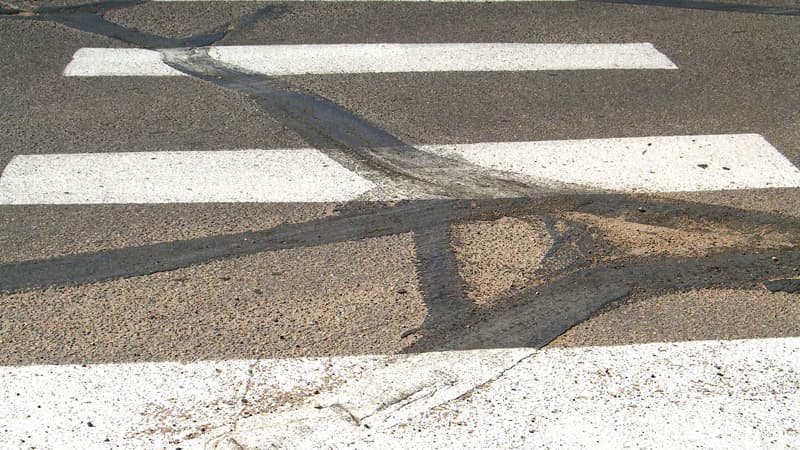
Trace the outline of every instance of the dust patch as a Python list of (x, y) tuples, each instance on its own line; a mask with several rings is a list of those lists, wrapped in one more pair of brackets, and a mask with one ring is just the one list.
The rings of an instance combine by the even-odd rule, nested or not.
[(620, 256), (652, 256), (656, 255), (697, 257), (730, 248), (768, 248), (793, 247), (796, 243), (796, 237), (788, 233), (772, 230), (767, 226), (757, 227), (745, 234), (722, 225), (688, 218), (680, 224), (681, 228), (673, 228), (627, 221), (621, 218), (610, 218), (584, 213), (566, 213), (566, 218), (583, 222), (601, 230), (606, 241), (618, 248)]
[(459, 268), (459, 272), (467, 288), (467, 297), (477, 304), (482, 305), (494, 302), (504, 293), (529, 286), (535, 279), (534, 273), (539, 267), (548, 250), (553, 245), (553, 241), (543, 221), (538, 218), (525, 219), (506, 217), (493, 221), (477, 221), (451, 226), (451, 241)]

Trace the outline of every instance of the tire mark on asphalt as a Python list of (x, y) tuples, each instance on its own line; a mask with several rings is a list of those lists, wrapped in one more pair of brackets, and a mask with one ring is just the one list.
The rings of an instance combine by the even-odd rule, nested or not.
[(441, 333), (441, 330), (446, 330), (463, 323), (473, 306), (472, 302), (465, 296), (465, 285), (459, 272), (459, 268), (454, 249), (451, 243), (451, 226), (457, 217), (451, 202), (443, 205), (444, 209), (435, 212), (442, 215), (444, 220), (437, 222), (429, 228), (414, 228), (414, 238), (419, 290), (423, 293), (427, 312), (426, 318), (418, 330), (424, 338)]
[[(521, 199), (508, 199), (484, 208), (469, 201), (440, 200), (404, 202), (396, 206), (377, 206), (373, 203), (365, 204), (352, 204), (339, 216), (295, 224), (283, 224), (267, 230), (239, 233), (176, 241), (37, 260), (0, 264), (0, 292), (15, 292), (41, 288), (70, 286), (144, 275), (173, 270), (224, 258), (263, 252), (321, 245), (415, 232), (424, 235), (430, 230), (461, 220), (492, 220), (509, 214), (519, 214), (530, 207), (529, 201)], [(424, 246), (428, 239), (422, 238), (421, 242)]]
[(741, 4), (695, 0), (580, 0), (589, 3), (604, 3), (664, 7), (686, 9), (757, 14), (785, 16), (800, 16), (800, 8), (793, 8), (778, 6), (770, 6), (747, 4)]
[(167, 49), (162, 51), (166, 63), (175, 69), (192, 76), (249, 96), (269, 115), (299, 135), (313, 147), (319, 149), (347, 167), (360, 166), (359, 172), (368, 178), (370, 172), (378, 172), (381, 176), (371, 181), (380, 183), (391, 180), (391, 189), (400, 192), (448, 198), (497, 198), (526, 197), (550, 191), (546, 188), (533, 186), (511, 179), (507, 175), (482, 168), (464, 161), (442, 157), (418, 149), (328, 99), (296, 88), (282, 79), (249, 73), (211, 58), (205, 48), (189, 49)]
[(277, 5), (268, 5), (238, 19), (224, 23), (207, 32), (180, 38), (170, 38), (140, 31), (136, 29), (125, 27), (106, 19), (104, 15), (111, 10), (127, 8), (147, 3), (147, 0), (132, 0), (130, 1), (111, 1), (59, 7), (41, 7), (33, 8), (29, 11), (13, 10), (9, 13), (10, 18), (58, 23), (77, 30), (114, 39), (137, 47), (156, 50), (166, 48), (191, 47), (200, 47), (212, 45), (233, 33), (241, 31), (261, 19), (272, 15), (276, 16), (285, 12), (287, 8)]
[[(536, 214), (545, 216), (570, 211), (586, 212), (609, 217), (623, 216), (636, 213), (637, 223), (648, 223), (648, 215), (639, 213), (640, 208), (659, 212), (655, 222), (663, 226), (660, 216), (674, 216), (677, 223), (681, 217), (730, 217), (728, 224), (746, 228), (766, 224), (796, 236), (800, 227), (798, 219), (763, 213), (742, 211), (731, 207), (685, 202), (665, 202), (612, 194), (588, 194), (584, 195), (556, 195), (525, 199), (473, 200), (439, 200), (404, 202), (393, 206), (354, 202), (341, 209), (342, 215), (296, 224), (284, 224), (267, 230), (214, 236), (37, 260), (0, 264), (0, 291), (13, 292), (30, 289), (74, 285), (151, 274), (208, 262), (216, 259), (275, 250), (317, 246), (332, 243), (378, 237), (410, 232), (423, 233), (430, 228), (473, 220), (493, 220), (505, 217), (516, 217)], [(577, 257), (575, 252), (565, 250), (590, 230), (581, 222), (574, 222), (565, 232), (558, 232), (557, 244), (548, 254), (561, 260), (571, 260)], [(588, 240), (584, 245), (584, 253), (598, 249), (598, 240)]]
[[(792, 273), (800, 263), (800, 252), (792, 249), (768, 253), (744, 253), (736, 251), (700, 258), (668, 258), (660, 256), (624, 261), (617, 261), (593, 268), (579, 270), (543, 286), (528, 289), (480, 317), (476, 317), (470, 327), (461, 327), (449, 333), (450, 339), (421, 340), (407, 348), (408, 353), (505, 347), (542, 347), (572, 327), (590, 318), (598, 311), (617, 301), (624, 299), (637, 289), (644, 289), (649, 295), (693, 289), (724, 287), (751, 287), (768, 278)], [(777, 264), (771, 259), (775, 254), (781, 263)]]
[[(540, 195), (551, 190), (533, 186), (511, 179), (507, 175), (482, 168), (463, 161), (446, 158), (421, 151), (329, 100), (320, 96), (299, 90), (281, 79), (248, 73), (210, 58), (207, 48), (177, 48), (175, 40), (127, 29), (105, 19), (100, 12), (93, 14), (81, 12), (64, 16), (54, 16), (53, 20), (71, 27), (103, 35), (160, 51), (165, 62), (175, 69), (193, 77), (248, 96), (264, 111), (299, 135), (312, 146), (399, 196), (461, 198), (510, 198)], [(8, 273), (13, 289), (30, 288), (45, 281), (53, 286), (99, 279), (119, 278), (134, 271), (143, 274), (189, 265), (192, 261), (215, 259), (248, 247), (250, 253), (266, 247), (254, 243), (263, 241), (250, 234), (213, 240), (214, 246), (203, 241), (185, 242), (167, 247), (143, 248), (130, 252), (133, 264), (102, 254), (83, 259), (83, 265), (66, 258), (52, 264), (59, 266), (42, 270), (43, 266), (35, 263), (16, 267)], [(466, 303), (449, 237), (450, 220), (434, 226), (414, 228), (419, 267), (419, 286), (429, 314), (422, 328), (430, 329), (440, 322), (458, 321), (459, 312)], [(207, 45), (223, 38), (231, 29), (206, 36), (195, 36), (186, 41), (191, 44)], [(249, 25), (265, 15), (268, 10), (264, 8), (239, 20), (238, 25)], [(112, 260), (117, 264), (105, 264), (102, 260)], [(377, 171), (379, 177), (369, 176)], [(176, 258), (172, 252), (182, 255)]]
[(639, 258), (619, 267), (619, 261), (586, 269), (588, 255), (601, 243), (584, 224), (570, 223), (566, 231), (558, 233), (559, 246), (548, 257), (567, 262), (566, 268), (556, 273), (554, 282), (518, 293), (493, 310), (477, 310), (467, 303), (449, 239), (450, 225), (461, 221), (573, 210), (608, 215), (631, 214), (630, 203), (644, 204), (655, 213), (638, 219), (670, 222), (670, 215), (697, 213), (702, 217), (748, 224), (798, 225), (793, 221), (766, 214), (742, 214), (741, 210), (680, 202), (671, 204), (637, 200), (625, 195), (579, 195), (544, 198), (553, 191), (458, 161), (425, 153), (323, 97), (294, 88), (283, 80), (251, 74), (211, 59), (204, 48), (178, 48), (212, 45), (240, 26), (246, 26), (273, 11), (269, 6), (211, 33), (176, 40), (125, 28), (102, 17), (107, 8), (128, 7), (142, 2), (109, 2), (39, 10), (31, 19), (51, 21), (146, 48), (161, 49), (164, 60), (174, 68), (202, 80), (249, 96), (267, 113), (343, 164), (391, 182), (391, 189), (436, 197), (492, 199), (505, 196), (512, 199), (482, 202), (483, 208), (473, 208), (473, 202), (462, 200), (421, 201), (382, 208), (352, 209), (341, 216), (299, 224), (285, 224), (263, 232), (243, 233), (0, 265), (1, 290), (8, 292), (47, 287), (73, 285), (160, 272), (232, 256), (414, 232), (420, 288), (430, 312), (423, 325), (424, 334), (408, 351), (421, 351), (503, 346), (542, 346), (608, 304), (628, 296), (634, 288), (673, 290), (695, 287), (745, 283), (789, 274), (787, 264), (798, 264), (800, 253), (791, 251), (779, 253), (782, 264), (770, 264), (763, 255), (743, 255), (738, 252), (703, 258)]
[(772, 292), (800, 293), (800, 278), (790, 278), (786, 279), (781, 279), (771, 280), (764, 283), (765, 287)]

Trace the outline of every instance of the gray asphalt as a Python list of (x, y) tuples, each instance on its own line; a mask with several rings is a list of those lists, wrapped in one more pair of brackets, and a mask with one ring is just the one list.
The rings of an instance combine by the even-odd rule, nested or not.
[[(176, 39), (234, 27), (217, 45), (291, 43), (422, 42), (651, 42), (681, 68), (676, 71), (611, 71), (492, 73), (382, 74), (285, 77), (289, 85), (331, 100), (408, 144), (426, 144), (690, 134), (759, 133), (800, 167), (800, 16), (607, 3), (410, 4), (394, 3), (276, 3), (258, 20), (228, 27), (265, 4), (227, 3), (149, 3), (108, 10), (104, 17), (122, 26)], [(591, 276), (614, 258), (635, 264), (627, 251), (645, 244), (631, 236), (630, 242), (604, 244), (603, 230), (575, 228), (571, 250), (564, 250), (542, 267), (515, 268), (522, 275), (507, 277), (508, 268), (485, 267), (486, 278), (525, 280), (522, 285), (495, 286), (499, 297), (474, 302), (459, 292), (467, 270), (452, 274), (450, 241), (428, 243), (437, 251), (425, 254), (409, 230), (356, 240), (220, 258), (154, 274), (130, 272), (129, 278), (0, 294), (0, 364), (66, 363), (402, 352), (455, 348), (466, 328), (492, 330), (543, 286), (581, 269)], [(19, 14), (0, 17), (0, 169), (18, 154), (308, 147), (306, 140), (244, 95), (194, 78), (64, 78), (60, 72), (80, 47), (128, 47), (132, 44)], [(769, 293), (759, 281), (797, 276), (797, 265), (778, 263), (750, 276), (751, 265), (731, 268), (726, 275), (697, 281), (698, 288), (677, 285), (642, 295), (648, 277), (631, 284), (616, 280), (607, 293), (556, 319), (537, 346), (589, 318), (552, 345), (587, 345), (666, 340), (797, 335), (800, 322), (800, 294)], [(252, 231), (339, 218), (349, 205), (198, 204), (190, 205), (0, 206), (0, 264), (11, 264), (111, 250), (122, 260), (127, 248)], [(800, 188), (648, 197), (594, 197), (595, 214), (655, 225), (678, 232), (697, 231), (691, 220), (707, 219), (706, 235), (719, 235), (725, 226), (752, 238), (750, 243), (734, 240), (681, 257), (701, 258), (721, 254), (791, 255), (791, 246), (799, 243)], [(468, 228), (477, 220), (503, 222), (503, 217), (549, 217), (566, 222), (582, 201), (569, 197), (514, 206), (491, 202), (479, 204), (480, 213), (457, 219)], [(498, 230), (485, 238), (511, 259), (525, 244)], [(0, 2), (0, 6), (22, 9), (83, 2)], [(507, 346), (518, 341), (483, 338), (479, 346)], [(759, 6), (792, 9), (798, 2), (757, 2)], [(620, 318), (621, 313), (654, 318), (651, 324)], [(451, 301), (458, 320), (450, 321), (441, 305)], [(742, 302), (747, 308), (722, 308), (722, 299)], [(643, 267), (657, 267), (659, 254), (652, 254)], [(533, 308), (521, 316), (542, 320)], [(591, 245), (578, 244), (584, 235), (593, 235)], [(363, 211), (394, 205), (361, 205)], [(437, 283), (456, 285), (457, 289), (436, 288)], [(741, 326), (748, 311), (754, 323)], [(702, 331), (678, 332), (690, 326)]]

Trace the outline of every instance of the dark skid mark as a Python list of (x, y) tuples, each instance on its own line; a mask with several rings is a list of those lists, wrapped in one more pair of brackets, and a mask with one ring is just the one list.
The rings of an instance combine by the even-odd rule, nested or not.
[(447, 330), (463, 322), (474, 305), (465, 297), (464, 284), (459, 272), (454, 249), (451, 243), (451, 224), (456, 218), (451, 204), (445, 204), (443, 209), (436, 212), (446, 218), (427, 229), (421, 228), (414, 228), (414, 237), (417, 271), (419, 282), (419, 287), (427, 309), (427, 315), (419, 330), (425, 339), (438, 334), (439, 330)]
[[(341, 161), (340, 154), (329, 154), (335, 159), (349, 166), (361, 164), (381, 173), (404, 190), (427, 194), (434, 197), (467, 198), (525, 197), (550, 191), (540, 187), (533, 187), (498, 173), (463, 162), (437, 156), (419, 150), (327, 99), (299, 90), (282, 80), (248, 73), (224, 65), (210, 58), (205, 47), (218, 41), (239, 27), (246, 27), (271, 13), (280, 13), (285, 10), (268, 6), (238, 20), (235, 26), (227, 25), (210, 34), (193, 36), (183, 39), (171, 39), (120, 26), (102, 17), (104, 10), (100, 3), (72, 8), (67, 15), (64, 9), (46, 9), (34, 19), (56, 22), (83, 31), (98, 34), (149, 49), (161, 49), (165, 62), (174, 68), (195, 77), (250, 96), (271, 116), (297, 133), (313, 146), (322, 150), (336, 149), (345, 153), (351, 161)], [(119, 5), (135, 5), (141, 2), (126, 2)]]
[(763, 284), (769, 291), (774, 292), (800, 293), (800, 278), (789, 278), (787, 279), (780, 279), (768, 281)]
[[(545, 224), (554, 234), (554, 243), (543, 259), (538, 275), (556, 281), (548, 285), (529, 288), (502, 300), (501, 305), (506, 302), (513, 304), (521, 301), (542, 304), (542, 300), (557, 301), (572, 309), (568, 311), (554, 311), (553, 316), (539, 322), (528, 322), (526, 326), (542, 340), (541, 336), (554, 336), (545, 340), (548, 342), (576, 323), (574, 318), (586, 313), (593, 313), (598, 305), (602, 306), (630, 295), (630, 288), (618, 284), (606, 285), (599, 283), (590, 287), (591, 297), (577, 295), (575, 289), (577, 285), (572, 278), (577, 271), (584, 270), (605, 254), (611, 254), (607, 244), (588, 231), (587, 225), (578, 222), (564, 221), (566, 228), (562, 233), (555, 229), (554, 221), (549, 215), (545, 215)], [(408, 353), (476, 348), (451, 346), (453, 337), (474, 332), (475, 327), (495, 320), (492, 310), (473, 307), (471, 308), (454, 309), (450, 315), (439, 313), (430, 316), (431, 320), (440, 316), (448, 318), (436, 324), (435, 330), (423, 333), (419, 339), (404, 350)], [(520, 346), (533, 346), (539, 340), (530, 340), (530, 343)], [(495, 306), (499, 311), (506, 311), (502, 306)], [(577, 313), (567, 314), (573, 309), (577, 309)], [(543, 314), (544, 310), (539, 310), (536, 314)], [(523, 332), (522, 336), (528, 336), (529, 332)]]
[(280, 14), (286, 9), (275, 5), (268, 5), (238, 19), (225, 23), (206, 33), (195, 34), (184, 38), (169, 38), (140, 31), (135, 29), (122, 26), (106, 19), (103, 14), (111, 10), (131, 7), (146, 3), (145, 1), (111, 1), (64, 7), (42, 7), (36, 8), (31, 12), (35, 15), (24, 17), (28, 19), (59, 23), (74, 29), (114, 39), (143, 48), (152, 49), (187, 47), (200, 47), (213, 45), (231, 34), (251, 25), (260, 19), (273, 14)]
[(54, 22), (82, 31), (100, 35), (145, 48), (152, 49), (168, 47), (174, 47), (184, 45), (175, 40), (134, 30), (121, 26), (93, 13), (85, 12), (78, 12), (69, 14), (49, 14), (36, 16), (35, 19), (45, 21)]
[[(617, 261), (595, 268), (580, 270), (546, 285), (529, 289), (509, 300), (507, 308), (499, 307), (473, 323), (470, 328), (461, 328), (452, 331), (450, 339), (434, 343), (428, 341), (423, 348), (413, 345), (408, 348), (408, 352), (456, 350), (505, 347), (532, 347), (541, 348), (572, 327), (591, 317), (598, 310), (629, 295), (635, 289), (643, 289), (653, 295), (695, 288), (734, 287), (751, 287), (766, 278), (790, 274), (800, 262), (800, 252), (792, 249), (768, 254), (744, 254), (738, 251), (701, 258), (668, 258), (659, 256), (623, 262)], [(771, 258), (771, 254), (777, 254), (783, 263), (775, 264)]]
[(619, 194), (609, 194), (605, 195), (591, 195), (585, 196), (586, 200), (574, 208), (575, 212), (587, 213), (610, 218), (620, 217), (628, 221), (650, 225), (669, 227), (680, 227), (682, 221), (688, 218), (698, 220), (723, 223), (736, 228), (746, 229), (758, 226), (767, 225), (780, 227), (790, 230), (800, 230), (800, 219), (794, 217), (740, 209), (728, 206), (714, 205), (688, 201), (679, 201), (650, 197), (630, 196)]
[[(596, 231), (577, 222), (567, 222), (566, 231), (557, 230), (552, 219), (547, 225), (557, 244), (547, 257), (557, 269), (546, 274), (556, 280), (546, 285), (529, 288), (507, 299), (494, 309), (477, 309), (466, 301), (449, 237), (450, 225), (464, 220), (492, 220), (506, 216), (555, 213), (569, 210), (632, 218), (643, 223), (673, 224), (679, 215), (721, 221), (743, 227), (769, 224), (797, 231), (797, 221), (776, 216), (685, 202), (666, 203), (624, 195), (547, 195), (549, 190), (521, 183), (494, 172), (422, 152), (325, 98), (298, 90), (282, 80), (254, 75), (221, 64), (208, 57), (207, 49), (161, 51), (166, 63), (189, 75), (250, 96), (266, 112), (345, 165), (358, 166), (383, 174), (401, 191), (445, 197), (471, 198), (528, 197), (474, 202), (459, 200), (416, 201), (386, 207), (352, 204), (340, 216), (299, 224), (285, 224), (266, 231), (234, 234), (0, 265), (0, 291), (7, 292), (81, 284), (167, 271), (237, 255), (312, 246), (413, 232), (416, 246), (419, 282), (429, 314), (420, 330), (421, 338), (406, 350), (411, 352), (494, 347), (542, 346), (607, 305), (630, 295), (634, 289), (654, 292), (703, 287), (743, 285), (792, 275), (789, 266), (800, 264), (800, 251), (772, 252), (778, 263), (763, 255), (734, 252), (702, 258), (642, 258), (600, 264), (595, 256), (608, 251)], [(269, 6), (207, 34), (176, 40), (128, 29), (101, 17), (109, 9), (138, 5), (142, 1), (119, 1), (34, 10), (33, 20), (46, 20), (147, 48), (171, 49), (209, 45), (279, 9)], [(604, 2), (774, 14), (797, 15), (794, 9), (722, 4), (701, 1), (597, 0)], [(259, 351), (242, 345), (242, 358)], [(635, 215), (642, 208), (648, 213)]]
[(786, 16), (800, 16), (800, 8), (790, 8), (778, 6), (767, 6), (746, 4), (723, 3), (698, 0), (580, 0), (591, 3), (604, 3), (667, 7), (687, 9), (745, 13)]
[(443, 202), (412, 202), (396, 207), (366, 209), (357, 213), (297, 224), (284, 224), (266, 231), (249, 232), (178, 241), (135, 247), (0, 265), (0, 291), (11, 292), (39, 288), (68, 286), (143, 275), (173, 270), (222, 258), (268, 251), (320, 245), (409, 232), (414, 227), (425, 229), (450, 218), (437, 213)]
[[(360, 164), (380, 173), (404, 189), (442, 197), (467, 198), (524, 197), (543, 193), (546, 189), (532, 187), (469, 164), (421, 151), (329, 100), (293, 87), (281, 79), (248, 73), (225, 65), (209, 57), (207, 49), (164, 51), (165, 62), (175, 69), (195, 77), (247, 95), (254, 99), (264, 111), (302, 137), (312, 146), (323, 151), (333, 149), (343, 151), (351, 160), (344, 161), (345, 165)], [(331, 154), (335, 159), (340, 160), (337, 154)]]
[[(381, 207), (374, 204), (351, 204), (342, 215), (298, 224), (284, 224), (268, 230), (223, 235), (58, 257), (47, 259), (0, 264), (0, 292), (15, 292), (33, 289), (70, 286), (145, 275), (178, 269), (223, 258), (269, 251), (315, 246), (406, 233), (417, 230), (424, 231), (455, 220), (496, 218), (528, 207), (525, 201), (510, 199), (499, 203), (502, 207), (473, 208), (474, 202), (445, 200), (405, 202), (397, 206)], [(442, 214), (442, 210), (450, 210), (452, 214)]]
[[(0, 264), (0, 291), (9, 292), (31, 289), (74, 285), (144, 275), (176, 269), (227, 257), (274, 250), (313, 246), (409, 232), (423, 233), (417, 246), (436, 241), (424, 234), (431, 227), (468, 220), (485, 220), (534, 214), (546, 215), (566, 211), (579, 211), (610, 216), (634, 215), (641, 204), (663, 216), (686, 217), (729, 217), (738, 219), (740, 228), (769, 222), (786, 230), (799, 230), (800, 224), (796, 220), (762, 213), (752, 213), (725, 207), (686, 202), (668, 203), (609, 194), (569, 195), (561, 194), (536, 198), (485, 200), (440, 200), (403, 202), (395, 206), (382, 206), (371, 203), (352, 202), (342, 209), (342, 215), (298, 224), (284, 224), (268, 230), (208, 237), (38, 260)], [(571, 221), (566, 231), (559, 234), (550, 221), (556, 243), (547, 256), (579, 264), (576, 260), (587, 256), (587, 249), (596, 249), (598, 244), (587, 235), (591, 230), (581, 223)], [(640, 221), (647, 224), (643, 216)]]

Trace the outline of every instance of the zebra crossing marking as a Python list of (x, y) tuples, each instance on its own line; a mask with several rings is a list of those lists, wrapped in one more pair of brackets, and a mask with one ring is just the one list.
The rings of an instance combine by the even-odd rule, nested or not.
[[(544, 447), (609, 446), (675, 444), (758, 447), (767, 441), (778, 447), (795, 441), (800, 395), (796, 382), (800, 367), (800, 337), (765, 339), (642, 344), (624, 346), (537, 350), (531, 348), (455, 351), (410, 355), (215, 361), (0, 367), (0, 423), (5, 424), (0, 443), (16, 447), (23, 440), (32, 447), (73, 449), (118, 447), (127, 448), (259, 448), (273, 444), (294, 448), (341, 447), (348, 443), (382, 448), (453, 445), (488, 446), (538, 443)], [(240, 447), (218, 447), (225, 442), (236, 442)]]
[[(383, 188), (371, 194), (377, 184), (350, 170), (315, 149), (259, 150), (15, 155), (0, 177), (0, 204), (192, 203), (197, 202), (322, 202), (357, 200), (414, 200), (412, 196)], [(486, 143), (416, 147), (421, 150), (451, 158), (462, 158), (473, 165), (529, 177), (531, 183), (576, 185), (593, 189), (642, 192), (701, 191), (800, 186), (800, 171), (762, 136), (755, 134), (732, 135), (668, 136), (528, 142)]]
[[(208, 47), (209, 56), (221, 62), (252, 72), (272, 76), (312, 74), (437, 72), (464, 71), (522, 71), (616, 69), (677, 69), (676, 65), (649, 43), (601, 44), (463, 43), (408, 44), (378, 44), (265, 45)], [(177, 76), (182, 74), (162, 61), (158, 51), (142, 49), (98, 48), (80, 48), (63, 71), (65, 76)]]
[(71, 204), (237, 202), (318, 202), (351, 200), (375, 187), (373, 183), (348, 170), (322, 153), (312, 149), (285, 150), (189, 151), (31, 155), (20, 155), (13, 157), (0, 178), (0, 204)]
[(496, 170), (521, 174), (546, 181), (550, 180), (593, 188), (620, 191), (655, 192), (704, 191), (778, 187), (800, 187), (800, 171), (762, 136), (757, 134), (727, 134), (716, 135), (662, 136), (503, 143), (485, 143), (428, 147), (428, 151), (443, 155), (463, 158), (472, 164)]

